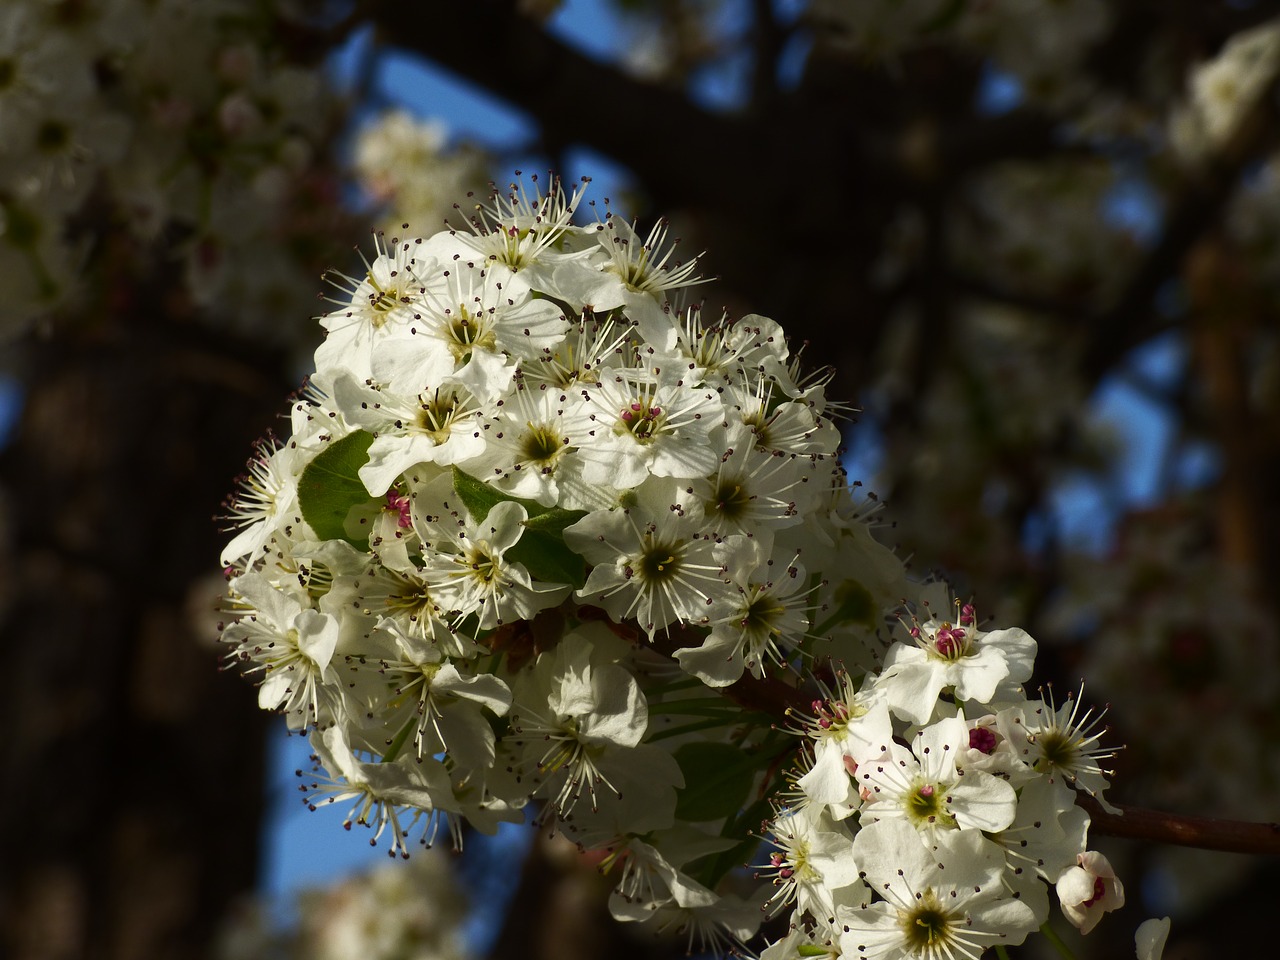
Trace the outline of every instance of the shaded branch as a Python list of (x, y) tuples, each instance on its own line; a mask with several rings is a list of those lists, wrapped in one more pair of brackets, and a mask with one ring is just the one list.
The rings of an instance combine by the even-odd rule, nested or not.
[(1122, 815), (1109, 814), (1092, 798), (1080, 795), (1076, 802), (1090, 814), (1092, 832), (1117, 837), (1227, 852), (1261, 855), (1280, 855), (1280, 823), (1259, 823), (1217, 819), (1178, 814), (1121, 805)]

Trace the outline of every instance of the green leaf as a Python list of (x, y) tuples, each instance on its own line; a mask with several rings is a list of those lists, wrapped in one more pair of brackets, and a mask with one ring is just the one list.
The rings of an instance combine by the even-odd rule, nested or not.
[(545, 582), (571, 584), (576, 590), (586, 583), (586, 564), (584, 559), (565, 544), (562, 537), (535, 530), (526, 530), (519, 541), (508, 550), (506, 555), (526, 568), (530, 575)]
[(725, 837), (743, 837), (741, 841), (729, 849), (702, 857), (685, 865), (682, 870), (694, 879), (710, 889), (714, 889), (728, 872), (750, 862), (760, 843), (757, 832), (765, 821), (772, 819), (774, 815), (773, 808), (767, 799), (761, 799), (752, 804), (738, 817), (727, 822), (720, 834)]
[(333, 442), (307, 465), (299, 479), (298, 492), (299, 503), (303, 517), (321, 540), (345, 540), (358, 547), (367, 547), (367, 534), (364, 541), (352, 537), (358, 530), (358, 524), (350, 533), (347, 528), (348, 517), (364, 515), (362, 508), (380, 507), (380, 500), (370, 496), (357, 472), (368, 462), (368, 451), (375, 437), (365, 431), (357, 431)]
[(508, 496), (495, 488), (453, 466), (452, 471), (453, 487), (468, 512), (476, 522), (483, 521), (494, 506), (505, 501), (513, 501), (523, 504), (530, 515), (534, 512), (530, 507), (540, 510), (545, 509), (534, 502)]
[(528, 519), (523, 525), (529, 530), (543, 532), (556, 536), (562, 535), (564, 529), (587, 515), (586, 511), (569, 510), (557, 508), (541, 508), (545, 511), (534, 515), (531, 511)]
[(863, 585), (854, 580), (845, 580), (835, 588), (835, 594), (838, 604), (836, 609), (814, 632), (820, 635), (839, 623), (854, 622), (874, 629), (878, 612), (872, 595)]
[(747, 752), (734, 745), (718, 743), (690, 742), (677, 747), (674, 756), (685, 778), (685, 787), (678, 791), (676, 814), (677, 819), (695, 822), (713, 820), (735, 816), (745, 803), (764, 758), (753, 751)]

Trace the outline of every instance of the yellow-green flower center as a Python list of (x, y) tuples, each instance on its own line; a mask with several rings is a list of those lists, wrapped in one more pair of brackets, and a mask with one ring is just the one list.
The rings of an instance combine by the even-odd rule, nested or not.
[(929, 889), (925, 891), (915, 906), (909, 910), (900, 910), (899, 922), (905, 941), (913, 954), (929, 956), (949, 956), (952, 951), (945, 949), (955, 941), (952, 926), (959, 922), (940, 903), (933, 891)]

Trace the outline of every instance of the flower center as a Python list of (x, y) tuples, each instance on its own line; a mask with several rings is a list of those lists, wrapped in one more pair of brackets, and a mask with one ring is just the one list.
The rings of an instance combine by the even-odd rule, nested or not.
[(434, 610), (434, 606), (425, 583), (410, 580), (396, 575), (401, 582), (401, 589), (387, 595), (386, 604), (393, 615), (399, 614), (406, 615), (413, 620), (429, 618)]
[(522, 439), (520, 453), (523, 461), (533, 463), (544, 467), (544, 472), (550, 472), (550, 467), (567, 446), (567, 440), (557, 435), (548, 425), (542, 424), (537, 425), (531, 423), (527, 424), (529, 429)]
[(448, 346), (455, 359), (460, 362), (466, 358), (475, 347), (494, 350), (496, 346), (496, 340), (492, 331), (481, 316), (472, 314), (464, 304), (460, 304), (457, 314), (450, 313), (447, 326)]
[(968, 652), (969, 644), (966, 636), (967, 632), (963, 627), (955, 626), (947, 622), (940, 626), (935, 634), (933, 645), (938, 656), (949, 661), (956, 661), (962, 657)]
[(487, 546), (472, 546), (467, 549), (465, 556), (465, 563), (471, 578), (485, 585), (489, 584), (499, 575), (499, 565), (497, 561), (488, 551)]
[(621, 431), (629, 432), (639, 441), (646, 442), (652, 439), (660, 426), (663, 412), (660, 406), (650, 406), (636, 399), (620, 411), (618, 424)]
[(1062, 731), (1051, 729), (1037, 735), (1036, 741), (1040, 754), (1040, 758), (1035, 765), (1038, 770), (1053, 769), (1070, 770), (1077, 765), (1078, 751), (1076, 742), (1065, 735)]
[(525, 243), (526, 238), (531, 238), (535, 236), (533, 231), (512, 226), (500, 231), (501, 238), (500, 251), (497, 260), (513, 270), (518, 270), (532, 262), (530, 257), (526, 256), (526, 246), (533, 246)]
[(368, 297), (369, 308), (373, 311), (368, 320), (375, 329), (381, 328), (390, 319), (387, 315), (401, 303), (401, 291), (394, 285), (384, 289), (370, 273), (367, 278), (374, 291)]
[(903, 801), (906, 813), (910, 819), (918, 824), (923, 823), (929, 824), (940, 823), (947, 826), (955, 825), (954, 819), (947, 811), (944, 794), (937, 784), (927, 782), (918, 784), (906, 794)]
[(912, 952), (925, 952), (929, 956), (939, 956), (951, 954), (935, 953), (953, 942), (954, 938), (951, 931), (952, 921), (951, 915), (941, 906), (932, 890), (927, 890), (914, 908), (908, 911), (900, 911), (899, 921), (905, 940)]
[(390, 513), (395, 513), (397, 517), (397, 527), (403, 530), (412, 526), (410, 498), (393, 487), (386, 493), (386, 501), (383, 509)]
[(771, 594), (762, 593), (751, 600), (740, 622), (740, 626), (747, 632), (756, 634), (771, 633), (776, 632), (775, 623), (786, 611), (785, 607), (778, 602)]
[(678, 576), (681, 566), (680, 550), (672, 545), (655, 544), (642, 555), (639, 565), (639, 573), (644, 580), (652, 582), (656, 581), (673, 580)]
[(971, 749), (975, 749), (986, 755), (992, 755), (996, 749), (997, 741), (996, 734), (987, 727), (975, 727), (969, 731), (969, 745)]
[(757, 409), (743, 415), (743, 421), (746, 426), (750, 427), (760, 446), (764, 448), (769, 448), (773, 446), (770, 427), (770, 421), (763, 409)]
[(721, 480), (712, 498), (712, 512), (730, 520), (737, 520), (745, 515), (753, 499), (742, 484), (731, 480)]
[(438, 444), (443, 444), (449, 437), (452, 423), (456, 416), (459, 406), (456, 395), (452, 392), (443, 393), (438, 390), (423, 401), (420, 395), (420, 407), (417, 417), (417, 428)]
[(1095, 877), (1092, 897), (1082, 902), (1082, 906), (1087, 907), (1091, 907), (1105, 896), (1106, 890), (1106, 884), (1102, 877)]

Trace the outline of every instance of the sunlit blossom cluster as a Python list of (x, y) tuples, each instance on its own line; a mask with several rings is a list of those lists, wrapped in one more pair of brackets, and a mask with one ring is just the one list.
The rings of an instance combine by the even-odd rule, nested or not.
[(901, 561), (873, 536), (874, 511), (855, 499), (839, 461), (838, 408), (825, 397), (825, 375), (805, 373), (778, 323), (753, 314), (731, 320), (692, 298), (703, 289), (699, 257), (682, 258), (665, 222), (645, 231), (559, 185), (532, 183), (458, 206), (450, 229), (428, 236), (379, 237), (362, 276), (334, 275), (313, 377), (290, 407), (288, 436), (262, 441), (227, 509), (228, 659), (259, 684), (259, 703), (311, 738), (317, 764), (301, 786), (307, 804), (340, 804), (396, 857), (418, 844), (533, 816), (602, 856), (618, 885), (610, 905), (615, 917), (683, 930), (695, 949), (737, 949), (767, 916), (788, 915), (792, 933), (766, 949), (766, 956), (976, 957), (989, 945), (1018, 943), (1048, 919), (1052, 890), (1068, 920), (1088, 931), (1124, 894), (1106, 859), (1087, 848), (1088, 815), (1075, 801), (1081, 792), (1107, 806), (1102, 718), (1070, 695), (1027, 695), (1037, 644), (1021, 629), (992, 629), (941, 584), (913, 585)]

